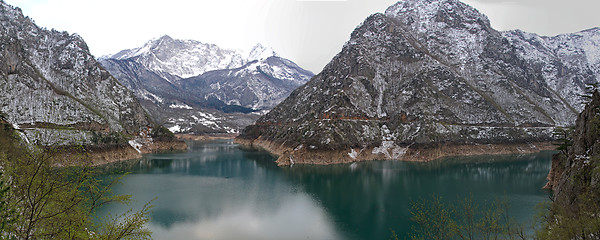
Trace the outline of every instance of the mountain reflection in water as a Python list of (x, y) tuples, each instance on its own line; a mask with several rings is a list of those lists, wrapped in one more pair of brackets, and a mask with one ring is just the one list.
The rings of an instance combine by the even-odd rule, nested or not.
[[(143, 159), (112, 165), (113, 168), (133, 173), (123, 179), (124, 184), (114, 187), (115, 192), (131, 194), (136, 201), (133, 206), (139, 206), (156, 197), (150, 225), (154, 239), (388, 239), (393, 228), (402, 238), (410, 228), (409, 206), (411, 202), (435, 193), (447, 200), (453, 200), (473, 194), (475, 202), (483, 202), (505, 197), (511, 202), (511, 214), (520, 221), (527, 221), (533, 216), (535, 205), (546, 200), (547, 193), (541, 190), (550, 167), (551, 152), (521, 155), (456, 157), (425, 163), (386, 161), (378, 161), (326, 166), (309, 166), (277, 167), (272, 156), (265, 152), (241, 149), (230, 141), (189, 142), (190, 151), (183, 153), (146, 155)], [(125, 211), (126, 207), (111, 205), (101, 210), (100, 215)]]

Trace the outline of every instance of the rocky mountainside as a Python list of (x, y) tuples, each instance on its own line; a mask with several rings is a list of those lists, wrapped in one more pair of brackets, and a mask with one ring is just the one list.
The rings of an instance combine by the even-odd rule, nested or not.
[(151, 121), (133, 93), (121, 84), (104, 69), (90, 53), (86, 44), (79, 35), (40, 28), (30, 19), (24, 16), (20, 10), (0, 1), (0, 111), (4, 113), (8, 122), (25, 133), (26, 139), (44, 144), (59, 143), (68, 143), (86, 144), (90, 142), (93, 132), (118, 132), (127, 135), (136, 135), (151, 125)]
[(246, 53), (242, 51), (224, 49), (212, 44), (206, 44), (191, 40), (177, 40), (164, 36), (158, 39), (150, 41), (140, 48), (122, 51), (112, 56), (103, 57), (99, 60), (105, 68), (127, 87), (133, 91), (155, 121), (164, 123), (174, 131), (184, 133), (236, 133), (244, 127), (254, 122), (263, 111), (267, 111), (287, 97), (291, 91), (308, 81), (314, 74), (301, 68), (291, 61), (280, 57), (271, 49), (259, 44)]
[(553, 156), (552, 163), (552, 168), (548, 176), (549, 181), (546, 187), (553, 190), (553, 201), (547, 227), (548, 239), (596, 239), (600, 230), (598, 227), (600, 222), (597, 215), (600, 211), (600, 94), (595, 90), (589, 103), (579, 115), (571, 138), (567, 136), (564, 143), (566, 147), (560, 153)]
[(372, 15), (356, 28), (340, 53), (313, 79), (293, 92), (288, 98), (251, 126), (245, 129), (238, 142), (263, 146), (280, 155), (279, 163), (308, 162), (314, 163), (343, 162), (371, 159), (401, 159), (426, 160), (466, 150), (460, 146), (474, 146), (484, 152), (497, 152), (492, 149), (482, 149), (482, 144), (514, 144), (515, 150), (535, 150), (537, 146), (530, 143), (549, 141), (552, 137), (552, 127), (572, 125), (577, 113), (583, 106), (576, 94), (584, 92), (586, 84), (598, 82), (598, 58), (600, 30), (596, 29), (553, 37), (543, 37), (519, 31), (500, 32), (492, 28), (487, 17), (468, 5), (456, 0), (403, 0), (389, 7), (386, 12)]

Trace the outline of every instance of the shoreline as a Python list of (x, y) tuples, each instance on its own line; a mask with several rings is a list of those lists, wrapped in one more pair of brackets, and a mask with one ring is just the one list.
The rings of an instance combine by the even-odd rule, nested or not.
[(188, 148), (187, 143), (183, 141), (155, 141), (150, 144), (144, 145), (138, 150), (129, 145), (92, 146), (86, 146), (79, 148), (66, 149), (66, 151), (59, 153), (59, 157), (64, 159), (63, 166), (80, 166), (84, 165), (99, 166), (107, 164), (135, 159), (142, 158), (144, 154), (177, 151), (182, 151)]
[(425, 147), (413, 146), (384, 149), (377, 147), (373, 147), (338, 150), (311, 150), (301, 147), (293, 148), (279, 144), (266, 140), (254, 139), (256, 140), (240, 139), (236, 138), (233, 142), (244, 146), (267, 151), (277, 157), (276, 162), (278, 166), (287, 166), (295, 164), (306, 164), (323, 165), (340, 164), (364, 161), (383, 160), (392, 160), (418, 162), (427, 162), (446, 157), (457, 156), (489, 155), (512, 154), (522, 154), (533, 153), (545, 150), (553, 150), (557, 147), (549, 142), (516, 143), (496, 144), (464, 144), (442, 145), (435, 147)]
[(186, 134), (175, 134), (176, 138), (179, 140), (203, 141), (213, 140), (217, 140), (232, 139), (236, 138), (239, 134), (206, 134), (202, 135)]

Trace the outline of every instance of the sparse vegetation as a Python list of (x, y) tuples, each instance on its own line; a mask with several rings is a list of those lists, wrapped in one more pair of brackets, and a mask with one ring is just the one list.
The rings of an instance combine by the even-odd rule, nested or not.
[[(71, 167), (58, 167), (65, 159), (61, 159), (61, 148), (54, 148), (50, 147), (40, 148), (29, 147), (22, 145), (16, 132), (9, 124), (2, 123), (0, 129), (0, 206), (0, 239), (149, 239), (151, 233), (143, 227), (149, 220), (149, 211), (152, 205), (146, 204), (140, 211), (131, 211), (122, 215), (100, 221), (95, 221), (95, 213), (98, 208), (109, 203), (127, 203), (131, 197), (126, 195), (116, 195), (111, 192), (111, 187), (119, 182), (120, 178), (101, 180), (97, 177), (99, 173), (89, 166)], [(80, 156), (70, 156), (75, 159)]]
[(126, 145), (127, 143), (127, 138), (120, 133), (116, 132), (105, 133), (99, 132), (92, 132), (92, 143), (98, 145)]
[(172, 141), (176, 140), (174, 133), (173, 133), (163, 126), (161, 125), (162, 126), (158, 126), (152, 129), (152, 131), (150, 135), (153, 139), (160, 141)]
[[(471, 196), (455, 202), (445, 202), (441, 196), (432, 195), (430, 198), (420, 200), (412, 203), (410, 211), (411, 215), (411, 219), (414, 223), (408, 236), (409, 239), (437, 239), (441, 240), (456, 239), (466, 240), (481, 239), (530, 239), (535, 237), (533, 229), (526, 231), (526, 228), (516, 222), (509, 214), (509, 202), (505, 199), (498, 199), (490, 203), (480, 205), (475, 202)], [(392, 233), (392, 238), (399, 239), (395, 233)]]

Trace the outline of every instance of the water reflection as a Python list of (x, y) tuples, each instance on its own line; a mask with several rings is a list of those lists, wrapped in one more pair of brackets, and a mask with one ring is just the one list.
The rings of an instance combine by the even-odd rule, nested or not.
[[(215, 142), (208, 144), (193, 144), (190, 152), (177, 154), (163, 154), (149, 155), (127, 170), (133, 172), (124, 179), (124, 184), (116, 187), (115, 193), (132, 193), (138, 205), (157, 197), (154, 206), (150, 228), (155, 239), (335, 239), (342, 239), (326, 211), (310, 196), (303, 192), (296, 191), (297, 187), (290, 185), (283, 176), (270, 155), (256, 151), (241, 151), (228, 142)], [(110, 206), (101, 213), (126, 211), (124, 207)]]
[(385, 161), (355, 163), (350, 165), (318, 166), (297, 166), (281, 169), (292, 182), (302, 183), (302, 190), (319, 200), (328, 210), (337, 222), (345, 222), (343, 231), (356, 233), (361, 238), (387, 239), (390, 233), (389, 228), (402, 234), (410, 230), (409, 212), (410, 202), (427, 197), (434, 193), (448, 200), (454, 200), (468, 196), (472, 193), (476, 202), (488, 202), (500, 198), (506, 198), (512, 203), (511, 212), (516, 219), (522, 222), (530, 220), (536, 205), (545, 199), (547, 192), (541, 190), (550, 167), (550, 158), (553, 153), (549, 151), (536, 154), (450, 158), (432, 162), (424, 163)]
[[(156, 239), (387, 239), (392, 228), (402, 236), (410, 227), (408, 208), (410, 201), (435, 193), (449, 200), (473, 193), (476, 201), (486, 201), (505, 196), (513, 203), (513, 211), (518, 219), (523, 220), (532, 217), (534, 206), (545, 199), (546, 193), (540, 189), (550, 166), (551, 151), (528, 155), (495, 156), (450, 158), (428, 163), (418, 163), (387, 161), (368, 162), (328, 166), (308, 166), (296, 165), (291, 168), (279, 168), (274, 163), (274, 158), (265, 152), (241, 150), (229, 141), (190, 142), (190, 151), (184, 153), (147, 155), (139, 161), (121, 166), (125, 170), (133, 172), (124, 179), (124, 184), (116, 187), (114, 192), (133, 194), (139, 206), (157, 196), (150, 226)], [(110, 206), (104, 209), (104, 213), (125, 211), (122, 207)]]

